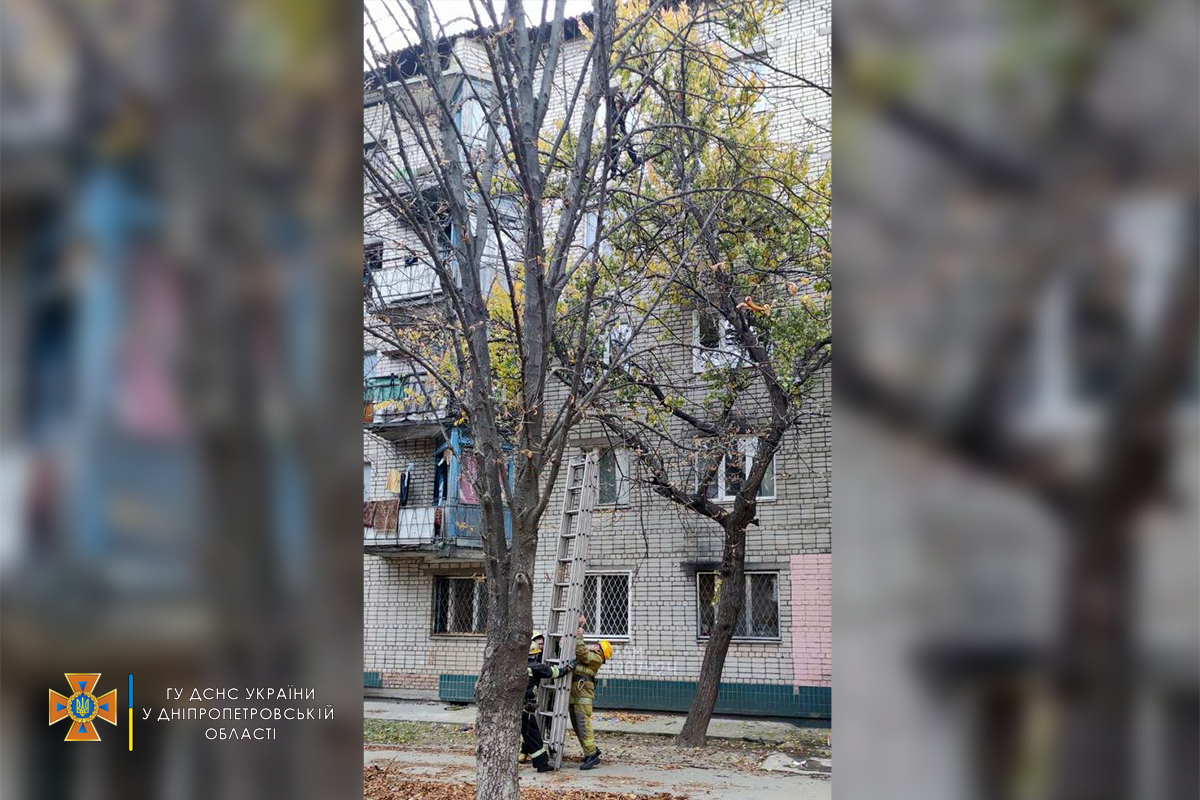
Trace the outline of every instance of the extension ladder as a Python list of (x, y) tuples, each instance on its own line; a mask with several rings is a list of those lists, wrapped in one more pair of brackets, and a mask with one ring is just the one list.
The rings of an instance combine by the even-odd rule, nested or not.
[[(592, 512), (598, 497), (598, 457), (594, 451), (585, 456), (572, 459), (567, 471), (567, 486), (559, 532), (556, 545), (548, 622), (546, 626), (543, 659), (547, 664), (560, 664), (574, 658), (582, 591), (587, 564)], [(572, 674), (540, 683), (537, 714), (543, 731), (543, 739), (549, 750), (550, 762), (556, 769), (560, 768), (567, 727)]]

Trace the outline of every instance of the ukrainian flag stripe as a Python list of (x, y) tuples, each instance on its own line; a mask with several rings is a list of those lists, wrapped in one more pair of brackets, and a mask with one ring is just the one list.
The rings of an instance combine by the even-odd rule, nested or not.
[(128, 700), (129, 704), (128, 715), (129, 722), (128, 729), (128, 748), (131, 753), (133, 750), (133, 717), (134, 713), (133, 706), (133, 674), (130, 673), (128, 679)]

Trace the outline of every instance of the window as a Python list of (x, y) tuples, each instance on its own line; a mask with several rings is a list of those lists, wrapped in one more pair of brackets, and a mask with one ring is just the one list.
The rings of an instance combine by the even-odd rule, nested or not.
[(611, 366), (614, 356), (620, 355), (625, 347), (632, 340), (632, 329), (627, 323), (618, 323), (609, 328), (604, 344), (603, 363)]
[(756, 98), (751, 110), (756, 113), (766, 112), (770, 110), (770, 104), (767, 87), (773, 71), (767, 59), (767, 55), (763, 53), (745, 59), (739, 62), (740, 70), (739, 85), (752, 86), (757, 90)]
[(586, 618), (585, 638), (628, 638), (630, 623), (630, 572), (610, 572), (606, 573), (590, 573), (585, 576), (580, 608)]
[[(385, 180), (388, 176), (387, 163), (387, 139), (373, 141), (365, 142), (363, 146), (365, 162), (369, 162), (374, 168)], [(364, 193), (369, 195), (373, 190), (374, 184), (368, 171), (364, 168)]]
[(485, 580), (482, 576), (462, 577), (445, 577), (439, 576), (434, 578), (434, 611), (433, 634), (480, 634), (486, 632), (486, 617), (487, 601)]
[[(583, 234), (583, 245), (585, 249), (590, 250), (595, 244), (599, 228), (599, 216), (598, 212), (593, 211), (585, 213), (582, 220)], [(608, 256), (612, 251), (612, 246), (611, 241), (606, 234), (605, 238), (601, 241), (599, 248), (599, 256)]]
[(584, 248), (591, 248), (595, 243), (598, 227), (598, 214), (595, 212), (587, 212), (584, 216), (583, 220), (584, 226)]
[[(490, 108), (494, 106), (491, 82), (469, 79), (461, 84), (456, 93), (455, 101), (461, 104), (456, 115), (456, 125), (464, 141), (469, 148), (481, 147), (486, 141), (490, 128), (485, 107)], [(507, 140), (507, 129), (502, 123), (495, 126), (502, 143)]]
[[(443, 222), (440, 234), (438, 238), (440, 256), (443, 263), (447, 268), (454, 270), (456, 262), (457, 249), (461, 243), (458, 228), (448, 216)], [(431, 268), (430, 273), (437, 275)]]
[[(717, 469), (715, 479), (708, 485), (707, 498), (719, 501), (731, 501), (741, 489), (744, 479), (750, 472), (758, 445), (758, 439), (754, 437), (746, 437), (738, 441), (737, 452), (723, 456)], [(765, 472), (757, 494), (758, 499), (773, 499), (776, 495), (773, 458)], [(701, 463), (697, 476), (697, 486), (702, 475), (707, 474), (707, 466)]]
[(363, 468), (363, 497), (364, 501), (370, 501), (373, 478), (373, 467), (370, 461), (365, 460)]
[(599, 458), (599, 493), (597, 504), (603, 506), (627, 505), (629, 501), (629, 452), (622, 448), (609, 448), (601, 451)]
[(374, 350), (364, 351), (363, 370), (363, 377), (364, 381), (374, 377), (379, 361), (379, 353)]
[(368, 284), (377, 279), (378, 272), (382, 270), (384, 257), (383, 244), (380, 240), (364, 243), (364, 284)]
[(693, 311), (693, 368), (696, 373), (702, 372), (710, 366), (728, 367), (734, 365), (741, 355), (741, 349), (732, 340), (729, 321), (712, 309)]
[[(746, 572), (745, 577), (745, 602), (734, 632), (734, 637), (744, 639), (778, 639), (780, 635), (779, 627), (778, 572)], [(708, 638), (714, 624), (722, 586), (721, 576), (715, 572), (697, 572), (697, 595), (699, 628), (698, 632), (699, 638)]]

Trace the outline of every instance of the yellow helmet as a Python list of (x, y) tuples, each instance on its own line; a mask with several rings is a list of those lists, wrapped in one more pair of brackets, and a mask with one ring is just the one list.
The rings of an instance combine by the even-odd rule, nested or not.
[(611, 643), (607, 640), (600, 640), (598, 643), (606, 661), (611, 659), (613, 654), (613, 648)]
[(532, 634), (529, 651), (531, 655), (533, 655), (541, 652), (543, 648), (543, 642), (544, 640), (542, 631), (536, 629)]

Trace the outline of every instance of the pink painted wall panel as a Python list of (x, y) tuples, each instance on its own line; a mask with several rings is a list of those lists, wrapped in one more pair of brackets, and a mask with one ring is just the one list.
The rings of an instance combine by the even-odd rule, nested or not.
[(792, 622), (793, 684), (797, 686), (831, 686), (832, 668), (832, 616), (831, 611), (832, 589), (831, 554), (794, 554), (790, 558), (790, 571)]

